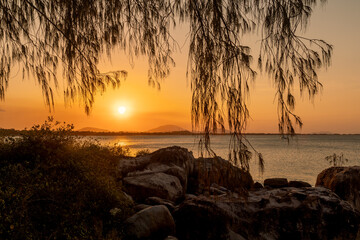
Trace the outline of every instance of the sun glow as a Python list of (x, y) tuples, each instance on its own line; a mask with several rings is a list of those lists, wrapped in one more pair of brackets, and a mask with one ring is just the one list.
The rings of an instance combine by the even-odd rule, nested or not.
[(122, 106), (121, 105), (118, 109), (118, 113), (122, 114), (121, 115), (125, 114), (126, 110), (127, 110), (126, 107)]

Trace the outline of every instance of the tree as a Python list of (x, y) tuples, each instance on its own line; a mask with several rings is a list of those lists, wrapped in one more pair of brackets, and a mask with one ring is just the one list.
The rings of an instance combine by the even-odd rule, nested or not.
[[(99, 91), (105, 91), (107, 86), (118, 87), (122, 78), (126, 77), (126, 71), (102, 73), (96, 67), (101, 53), (107, 53), (109, 58), (111, 50), (118, 48), (132, 60), (139, 55), (147, 55), (149, 66), (149, 84), (159, 87), (160, 80), (166, 78), (174, 64), (172, 54), (178, 45), (171, 35), (171, 29), (184, 22), (190, 25), (189, 35), (190, 47), (188, 55), (188, 75), (191, 80), (192, 96), (192, 127), (205, 133), (200, 141), (210, 153), (210, 134), (219, 128), (224, 130), (227, 123), (232, 135), (229, 158), (248, 171), (251, 154), (248, 150), (250, 144), (243, 135), (249, 115), (247, 104), (249, 92), (249, 82), (254, 80), (256, 73), (251, 63), (253, 58), (250, 48), (244, 44), (244, 36), (255, 31), (261, 32), (261, 47), (258, 57), (258, 66), (271, 76), (275, 85), (278, 104), (279, 132), (283, 134), (291, 135), (295, 133), (294, 126), (302, 126), (301, 118), (294, 113), (295, 101), (292, 90), (295, 81), (299, 81), (300, 93), (307, 91), (311, 98), (322, 88), (316, 73), (319, 68), (330, 65), (332, 46), (322, 40), (302, 37), (299, 32), (305, 28), (310, 19), (313, 8), (320, 0), (190, 0), (62, 0), (0, 0), (0, 15), (1, 21), (0, 40), (1, 57), (0, 64), (0, 99), (4, 98), (11, 68), (15, 64), (19, 64), (23, 70), (23, 76), (32, 74), (41, 85), (46, 103), (49, 107), (53, 107), (53, 91), (50, 85), (58, 86), (57, 73), (60, 65), (67, 86), (64, 94), (67, 100), (74, 101), (79, 98), (84, 102), (85, 112), (89, 114), (94, 101), (94, 95)], [(257, 154), (262, 161), (261, 154)]]

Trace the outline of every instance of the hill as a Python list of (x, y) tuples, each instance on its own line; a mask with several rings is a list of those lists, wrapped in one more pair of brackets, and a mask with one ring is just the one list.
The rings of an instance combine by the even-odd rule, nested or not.
[(175, 125), (163, 125), (161, 126), (160, 126), (156, 128), (148, 130), (147, 132), (152, 133), (169, 132), (189, 132), (189, 131), (185, 129)]
[(109, 130), (102, 129), (90, 127), (84, 127), (86, 128), (82, 128), (75, 131), (82, 132), (109, 132)]

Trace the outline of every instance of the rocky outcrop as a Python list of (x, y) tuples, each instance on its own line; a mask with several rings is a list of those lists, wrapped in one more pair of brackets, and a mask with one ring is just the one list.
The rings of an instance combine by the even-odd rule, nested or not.
[(333, 167), (326, 169), (319, 174), (316, 182), (316, 186), (322, 186), (327, 188), (331, 190), (337, 194), (341, 198), (351, 203), (353, 207), (360, 211), (360, 166), (354, 166), (352, 167)]
[(324, 188), (284, 188), (280, 189), (263, 189), (249, 193), (248, 199), (235, 199), (228, 196), (224, 198), (214, 200), (203, 196), (197, 197), (189, 197), (176, 209), (173, 215), (176, 223), (176, 231), (179, 239), (230, 239), (235, 236), (238, 239), (355, 239), (358, 230), (359, 218), (359, 213), (355, 211), (347, 202), (342, 200), (335, 194)]
[(213, 158), (205, 158), (195, 159), (192, 154), (186, 149), (178, 147), (168, 147), (147, 155), (135, 158), (126, 158), (121, 160), (119, 164), (119, 171), (123, 177), (124, 190), (138, 202), (142, 202), (149, 197), (157, 197), (175, 202), (181, 200), (186, 192), (191, 193), (202, 193), (206, 192), (211, 195), (221, 195), (225, 193), (229, 190), (235, 192), (246, 192), (254, 184), (250, 174), (234, 166), (229, 162), (219, 157)]
[(355, 239), (359, 228), (360, 217), (359, 212), (343, 199), (349, 200), (354, 206), (359, 206), (359, 175), (359, 168), (336, 168), (325, 171), (319, 175), (317, 185), (323, 185), (335, 191), (338, 195), (328, 189), (321, 187), (313, 188), (310, 184), (300, 181), (289, 181), (285, 178), (273, 178), (264, 180), (264, 187), (259, 183), (254, 184), (250, 174), (234, 166), (229, 162), (220, 158), (203, 158), (195, 159), (191, 152), (183, 148), (177, 147), (169, 147), (141, 157), (124, 159), (119, 164), (119, 171), (122, 177), (123, 189), (133, 198), (137, 205), (134, 208), (140, 211), (127, 220), (126, 227), (128, 236), (132, 239), (171, 239), (175, 236), (180, 240), (195, 239), (226, 239), (230, 240), (259, 239)]
[(168, 236), (174, 234), (175, 229), (175, 225), (174, 220), (168, 209), (163, 205), (160, 205), (149, 207), (138, 212), (129, 218), (125, 222), (125, 228), (127, 236), (127, 239), (164, 239)]

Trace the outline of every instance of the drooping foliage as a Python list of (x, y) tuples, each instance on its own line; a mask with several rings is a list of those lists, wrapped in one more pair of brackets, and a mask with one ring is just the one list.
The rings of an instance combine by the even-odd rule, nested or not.
[(118, 87), (122, 78), (126, 77), (126, 71), (101, 73), (96, 66), (102, 53), (107, 53), (109, 57), (112, 50), (116, 48), (133, 61), (138, 55), (148, 56), (149, 70), (148, 78), (151, 85), (159, 86), (160, 80), (167, 77), (174, 62), (171, 55), (177, 48), (176, 40), (172, 38), (171, 31), (179, 23), (189, 24), (188, 76), (191, 81), (192, 93), (192, 116), (193, 128), (205, 133), (201, 140), (205, 149), (210, 149), (210, 133), (228, 127), (231, 133), (230, 158), (247, 170), (251, 154), (248, 149), (250, 145), (242, 134), (246, 128), (249, 112), (247, 105), (250, 82), (254, 80), (256, 72), (251, 62), (253, 58), (250, 47), (246, 44), (246, 35), (255, 32), (261, 33), (261, 47), (257, 57), (259, 68), (264, 70), (273, 79), (278, 103), (279, 131), (283, 134), (295, 134), (295, 125), (302, 126), (302, 120), (294, 113), (295, 101), (293, 90), (295, 82), (299, 83), (301, 93), (305, 91), (312, 97), (318, 92), (321, 86), (316, 73), (319, 68), (330, 64), (332, 46), (322, 40), (306, 38), (299, 34), (305, 29), (310, 19), (313, 7), (324, 0), (197, 0), (88, 0), (0, 0), (0, 49), (1, 53), (0, 68), (0, 100), (4, 98), (11, 68), (18, 63), (24, 74), (32, 74), (42, 87), (46, 104), (53, 106), (53, 91), (51, 86), (58, 86), (57, 69), (60, 64), (66, 84), (65, 95), (66, 99), (72, 101), (78, 98), (84, 103), (85, 111), (90, 112), (96, 92), (105, 90), (108, 85)]

